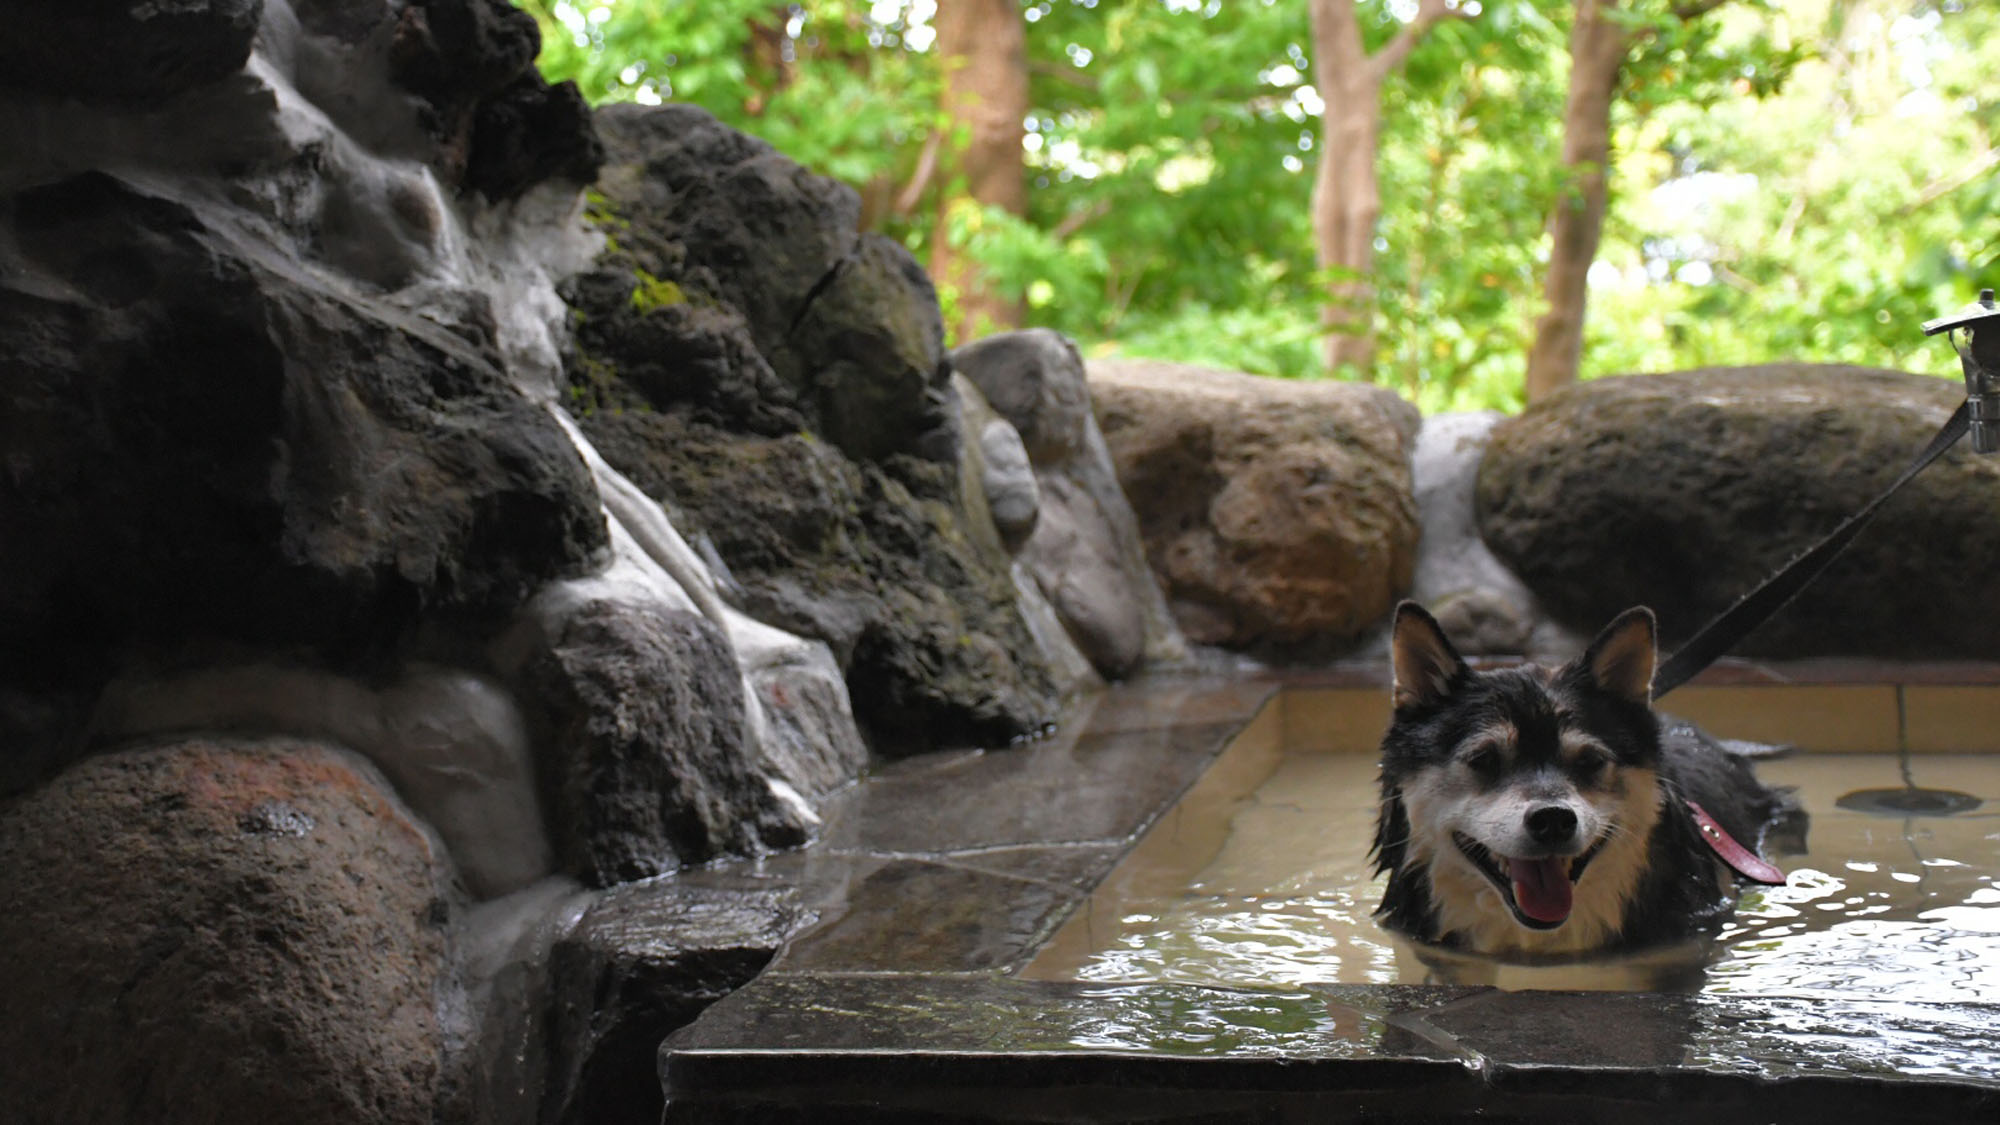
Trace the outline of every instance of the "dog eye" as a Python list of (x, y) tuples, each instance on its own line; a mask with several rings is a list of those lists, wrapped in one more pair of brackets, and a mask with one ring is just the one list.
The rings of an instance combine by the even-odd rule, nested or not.
[(1595, 776), (1611, 764), (1611, 757), (1600, 749), (1586, 749), (1577, 754), (1572, 763), (1572, 771), (1580, 777), (1587, 778)]
[(1471, 751), (1465, 758), (1466, 765), (1475, 772), (1484, 776), (1491, 776), (1498, 773), (1502, 764), (1498, 747), (1491, 743), (1482, 743)]

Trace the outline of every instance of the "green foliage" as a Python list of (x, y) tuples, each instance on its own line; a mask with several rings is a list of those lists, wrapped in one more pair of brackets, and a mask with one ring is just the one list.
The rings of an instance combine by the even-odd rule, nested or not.
[[(591, 100), (689, 100), (862, 192), (866, 221), (905, 242), (922, 261), (937, 238), (964, 250), (1004, 295), (1024, 300), (1031, 321), (1072, 333), (1089, 352), (1149, 355), (1295, 377), (1324, 377), (1316, 337), (1324, 280), (1315, 275), (1309, 212), (1319, 127), (1305, 0), (1023, 0), (1032, 100), (1025, 156), (1032, 187), (1025, 217), (973, 205), (951, 176), (919, 177), (925, 141), (945, 125), (927, 4), (903, 0), (711, 0), (519, 0), (543, 24), (545, 73), (577, 80)], [(1590, 293), (1585, 374), (1780, 360), (1841, 361), (1951, 371), (1951, 355), (1916, 326), (1995, 281), (2000, 154), (2000, 5), (1980, 0), (1735, 0), (1693, 21), (1676, 16), (1676, 0), (1626, 0), (1623, 17), (1637, 32), (1615, 119), (1612, 207)], [(1547, 255), (1546, 218), (1564, 190), (1559, 158), (1572, 0), (1487, 0), (1477, 18), (1441, 23), (1385, 86), (1377, 267), (1378, 379), (1430, 409), (1516, 406)], [(1396, 33), (1408, 0), (1357, 0), (1372, 49)], [(914, 206), (895, 205), (915, 182)]]
[[(825, 0), (802, 6), (752, 0), (515, 0), (540, 23), (544, 45), (539, 66), (552, 81), (575, 80), (591, 102), (676, 100), (700, 105), (731, 126), (764, 138), (796, 160), (855, 185), (896, 172), (914, 160), (914, 149), (940, 121), (937, 92), (941, 78), (931, 56), (904, 39), (910, 26), (904, 19), (872, 20), (874, 5), (858, 0)], [(927, 29), (916, 41), (928, 46)]]
[(1955, 374), (1950, 350), (1921, 336), (1920, 322), (1969, 300), (1982, 282), (1991, 285), (2000, 243), (1987, 235), (2000, 206), (1993, 133), (2000, 94), (1989, 78), (2000, 62), (2000, 11), (1961, 0), (1791, 0), (1781, 12), (1740, 11), (1719, 22), (1711, 49), (1724, 53), (1789, 39), (1787, 79), (1781, 95), (1759, 98), (1749, 80), (1732, 97), (1641, 102), (1621, 125), (1617, 196), (1591, 297), (1585, 374), (1794, 359), (1870, 364)]

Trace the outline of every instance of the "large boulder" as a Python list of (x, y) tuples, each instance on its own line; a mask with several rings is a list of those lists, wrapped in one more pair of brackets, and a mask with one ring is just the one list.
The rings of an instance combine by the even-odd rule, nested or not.
[(611, 157), (591, 215), (608, 238), (604, 253), (564, 286), (574, 311), (569, 403), (584, 433), (610, 466), (662, 505), (727, 575), (720, 589), (752, 617), (826, 643), (847, 677), (856, 716), (885, 752), (904, 752), (944, 745), (1001, 744), (1036, 731), (1053, 718), (1060, 687), (1022, 613), (1002, 539), (969, 510), (959, 472), (964, 445), (934, 292), (906, 251), (889, 241), (856, 233), (860, 205), (852, 190), (808, 171), (693, 107), (627, 107), (598, 114)]
[[(1911, 459), (1964, 395), (1954, 381), (1883, 370), (1791, 364), (1602, 379), (1566, 388), (1496, 427), (1478, 480), (1480, 522), (1485, 539), (1559, 621), (1589, 631), (1633, 603), (1653, 606), (1669, 644), (1680, 641), (1875, 496)], [(2000, 459), (1980, 458), (1961, 446), (1930, 467), (1882, 510), (1876, 522), (1800, 597), (1745, 640), (1740, 651), (1767, 656), (1853, 655), (1990, 659), (2000, 655), (2000, 616), (1967, 590), (2000, 554)]]
[(952, 364), (979, 389), (1006, 424), (1005, 432), (981, 433), (980, 441), (997, 447), (986, 463), (1007, 466), (1018, 447), (1032, 470), (1032, 491), (1001, 479), (993, 486), (996, 522), (1026, 538), (1019, 555), (1067, 631), (1102, 676), (1120, 679), (1150, 664), (1169, 664), (1186, 658), (1185, 644), (1146, 560), (1137, 519), (1120, 487), (1112, 461), (1093, 415), (1083, 362), (1073, 343), (1057, 332), (1042, 329), (997, 334), (953, 351)]
[(1409, 461), (1421, 418), (1416, 409), (1390, 391), (1361, 383), (1286, 381), (1147, 360), (1092, 361), (1089, 388), (1122, 485), (1139, 519), (1148, 557), (1187, 636), (1195, 642), (1278, 656), (1321, 656), (1350, 645), (1381, 619), (1410, 585), (1420, 530)]
[(13, 1121), (169, 1123), (248, 1121), (429, 1125), (454, 1098), (445, 1048), (455, 985), (446, 946), (453, 880), (432, 840), (400, 807), (369, 767), (348, 755), (306, 743), (187, 740), (91, 757), (33, 794), (0, 807), (0, 879), (9, 908), (0, 912), (0, 985), (8, 1015), (0, 1024), (0, 1080)]
[(549, 647), (530, 658), (521, 678), (526, 710), (543, 748), (544, 805), (549, 809), (557, 861), (566, 872), (591, 887), (653, 877), (721, 854), (803, 843), (803, 832), (753, 768), (748, 746), (743, 682), (721, 631), (696, 612), (600, 601), (573, 614)]
[(898, 242), (858, 231), (860, 200), (851, 188), (810, 171), (691, 105), (645, 106), (608, 106), (596, 115), (611, 161), (598, 187), (607, 204), (599, 217), (615, 245), (594, 269), (572, 283), (572, 300), (585, 315), (577, 326), (579, 351), (602, 370), (637, 364), (628, 381), (657, 407), (694, 406), (709, 420), (766, 435), (809, 428), (858, 460), (878, 460), (900, 452), (947, 462), (956, 450), (941, 321), (934, 290), (920, 266)]
[(203, 732), (281, 733), (356, 751), (376, 766), (395, 787), (398, 797), (440, 837), (473, 899), (487, 899), (517, 891), (549, 874), (553, 866), (537, 790), (532, 748), (512, 694), (487, 677), (440, 667), (414, 666), (372, 681), (280, 664), (204, 667), (175, 674), (115, 678), (100, 695), (89, 722), (93, 745), (116, 745), (147, 736), (196, 736)]

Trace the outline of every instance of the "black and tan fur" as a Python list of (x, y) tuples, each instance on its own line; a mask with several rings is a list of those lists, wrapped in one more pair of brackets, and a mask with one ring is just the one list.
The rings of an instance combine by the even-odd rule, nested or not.
[[(1420, 941), (1490, 955), (1531, 958), (1627, 950), (1689, 938), (1711, 929), (1729, 908), (1733, 873), (1706, 847), (1684, 803), (1695, 799), (1734, 837), (1754, 849), (1785, 802), (1757, 781), (1748, 764), (1687, 723), (1661, 722), (1649, 706), (1655, 651), (1654, 618), (1643, 607), (1622, 613), (1576, 660), (1554, 671), (1531, 665), (1476, 672), (1458, 655), (1430, 615), (1411, 602), (1397, 610), (1392, 646), (1395, 678), (1393, 719), (1382, 745), (1380, 810), (1373, 854), (1379, 871), (1389, 876), (1378, 915), (1387, 926)], [(1511, 856), (1538, 873), (1566, 871), (1571, 879), (1566, 917), (1537, 919), (1516, 900), (1520, 889), (1543, 915), (1563, 912), (1546, 896), (1509, 879)]]

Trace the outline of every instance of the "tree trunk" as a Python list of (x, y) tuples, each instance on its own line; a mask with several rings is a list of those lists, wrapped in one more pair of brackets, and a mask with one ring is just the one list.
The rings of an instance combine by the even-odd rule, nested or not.
[(1332, 277), (1321, 316), (1328, 373), (1350, 365), (1365, 374), (1373, 363), (1375, 291), (1371, 277), (1377, 224), (1382, 206), (1377, 173), (1382, 116), (1381, 87), (1430, 29), (1443, 19), (1463, 16), (1445, 0), (1420, 0), (1415, 16), (1372, 56), (1366, 52), (1353, 0), (1310, 0), (1314, 84), (1324, 104), (1312, 208), (1318, 267)]
[(980, 278), (978, 268), (949, 243), (954, 210), (970, 203), (997, 206), (1017, 215), (1026, 213), (1027, 190), (1022, 151), (1024, 121), (1029, 105), (1024, 23), (1016, 0), (956, 0), (938, 4), (934, 23), (940, 60), (946, 69), (943, 104), (955, 131), (963, 128), (969, 139), (956, 161), (966, 196), (942, 193), (932, 245), (931, 272), (940, 285), (957, 291), (958, 321), (950, 327), (959, 344), (990, 331), (1019, 327), (1025, 313), (1019, 301), (997, 297)]
[(1563, 163), (1567, 174), (1567, 188), (1550, 218), (1551, 255), (1545, 290), (1547, 307), (1537, 323), (1527, 367), (1527, 399), (1532, 402), (1578, 378), (1587, 298), (1587, 275), (1598, 251), (1607, 207), (1610, 155), (1610, 113), (1623, 64), (1632, 44), (1630, 32), (1606, 17), (1619, 0), (1580, 0), (1571, 38), (1572, 68), (1564, 115)]
[(1324, 104), (1312, 208), (1318, 267), (1331, 278), (1321, 315), (1326, 366), (1331, 375), (1349, 364), (1365, 373), (1371, 365), (1374, 345), (1372, 269), (1375, 231), (1381, 207), (1377, 173), (1381, 119), (1380, 85), (1366, 56), (1353, 0), (1315, 0), (1311, 3), (1314, 82)]
[(790, 85), (794, 77), (794, 65), (784, 57), (789, 38), (786, 30), (789, 11), (783, 7), (775, 7), (761, 17), (750, 17), (745, 20), (750, 36), (745, 48), (747, 94), (744, 105), (745, 114), (754, 117), (764, 114), (772, 97)]

